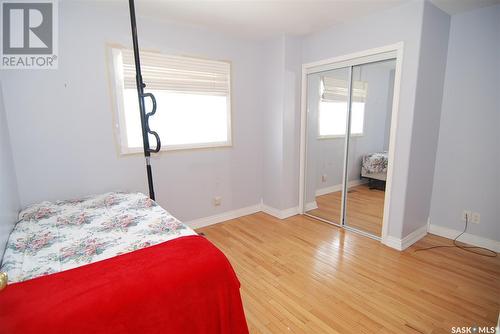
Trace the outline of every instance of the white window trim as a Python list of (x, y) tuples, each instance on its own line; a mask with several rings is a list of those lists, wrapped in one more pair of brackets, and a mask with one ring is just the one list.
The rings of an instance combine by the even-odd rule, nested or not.
[[(344, 135), (320, 135), (316, 138), (319, 140), (339, 139), (342, 139), (346, 137), (345, 133)], [(363, 137), (364, 135), (364, 133), (353, 134), (351, 133), (350, 137)]]
[[(109, 62), (110, 87), (113, 96), (112, 100), (113, 106), (113, 124), (117, 149), (120, 156), (137, 155), (144, 153), (143, 147), (137, 148), (128, 146), (128, 140), (126, 128), (126, 120), (124, 116), (124, 107), (123, 103), (124, 99), (123, 93), (124, 89), (124, 83), (122, 71), (117, 60), (119, 49), (128, 49), (124, 46), (113, 44), (107, 44)], [(228, 63), (230, 67), (228, 80), (229, 90), (229, 95), (227, 101), (227, 140), (220, 142), (210, 142), (176, 145), (167, 145), (163, 143), (159, 153), (177, 151), (207, 149), (228, 148), (233, 146), (232, 101), (232, 62), (225, 60), (216, 60)], [(206, 59), (201, 57), (187, 56), (191, 58)], [(156, 50), (149, 50), (145, 49), (145, 51), (152, 52), (159, 52)]]
[[(320, 104), (323, 102), (321, 98), (318, 103), (318, 116), (317, 129), (318, 133), (317, 140), (323, 140), (338, 139), (342, 139), (346, 137), (346, 134), (332, 135), (320, 135), (321, 113), (319, 112), (320, 108)], [(365, 134), (365, 110), (363, 110), (363, 125), (362, 132), (360, 133), (350, 133), (350, 137), (363, 137)]]

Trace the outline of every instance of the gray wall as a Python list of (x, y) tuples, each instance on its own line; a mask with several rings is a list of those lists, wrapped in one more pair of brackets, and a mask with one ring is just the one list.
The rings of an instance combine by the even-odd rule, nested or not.
[[(106, 42), (131, 46), (129, 21), (126, 3), (62, 2), (59, 8), (60, 25), (59, 32), (59, 69), (52, 71), (0, 71), (0, 80), (4, 83), (3, 87), (8, 120), (12, 130), (11, 136), (21, 201), (23, 206), (37, 201), (58, 199), (116, 190), (147, 192), (144, 159), (141, 155), (118, 157), (113, 128), (112, 104), (106, 57)], [(140, 43), (143, 48), (160, 50), (167, 53), (199, 56), (208, 58), (230, 60), (232, 64), (232, 99), (233, 147), (161, 153), (153, 158), (153, 170), (159, 203), (181, 219), (188, 220), (212, 215), (260, 203), (262, 194), (262, 131), (261, 44), (231, 38), (205, 29), (140, 18), (138, 23)], [(222, 196), (222, 204), (219, 208), (212, 205), (213, 196)]]
[(262, 198), (264, 204), (280, 210), (296, 207), (298, 203), (299, 167), (299, 153), (298, 149), (300, 138), (298, 134), (300, 130), (300, 106), (301, 74), (300, 70), (301, 64), (301, 39), (288, 36), (282, 36), (264, 43), (264, 61), (262, 71), (262, 85), (265, 89), (263, 110), (264, 124), (263, 165), (263, 193)]
[(14, 224), (17, 220), (17, 216), (19, 209), (19, 199), (15, 173), (12, 158), (12, 153), (8, 131), (8, 127), (6, 119), (2, 92), (0, 83), (0, 259), (2, 257), (9, 234)]
[(264, 204), (276, 208), (282, 208), (283, 168), (283, 117), (284, 103), (283, 99), (284, 91), (284, 51), (284, 40), (280, 38), (265, 43), (264, 48), (264, 52), (266, 56), (266, 60), (263, 64), (263, 72), (265, 75), (265, 80), (261, 83), (265, 88), (266, 92), (263, 103), (263, 114), (266, 120), (263, 125), (263, 134), (264, 144), (262, 148), (263, 152), (263, 172), (264, 170), (262, 187), (263, 191), (262, 196)]
[(461, 231), (464, 224), (461, 219), (462, 210), (469, 209), (481, 213), (481, 223), (469, 225), (468, 233), (500, 241), (500, 132), (498, 128), (500, 124), (500, 4), (452, 16), (451, 23), (439, 138), (434, 178), (430, 219), (433, 224)]
[(449, 32), (450, 16), (428, 2), (425, 1), (420, 49), (420, 56), (418, 66), (418, 81), (416, 89), (416, 94), (409, 164), (405, 206), (404, 224), (402, 234), (404, 236), (427, 224), (430, 211), (430, 202), (432, 190), (441, 109)]

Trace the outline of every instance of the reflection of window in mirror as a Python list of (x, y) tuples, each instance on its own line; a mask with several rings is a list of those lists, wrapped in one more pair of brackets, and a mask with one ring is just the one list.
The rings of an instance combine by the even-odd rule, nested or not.
[[(319, 107), (319, 115), (318, 119), (319, 125), (319, 138), (325, 139), (330, 138), (339, 138), (345, 136), (346, 128), (347, 108), (348, 92), (347, 81), (345, 80), (325, 76), (321, 78), (321, 87)], [(352, 91), (351, 126), (351, 136), (362, 136), (364, 128), (364, 118), (365, 102), (367, 94), (367, 83), (362, 81), (354, 81)]]

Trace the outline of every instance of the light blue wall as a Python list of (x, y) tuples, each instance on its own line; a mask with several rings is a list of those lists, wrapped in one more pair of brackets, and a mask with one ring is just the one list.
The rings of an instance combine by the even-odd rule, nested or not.
[(2, 257), (9, 234), (14, 224), (17, 220), (17, 216), (19, 209), (19, 198), (13, 161), (8, 128), (3, 100), (2, 88), (0, 84), (0, 258)]
[(426, 226), (430, 211), (433, 180), (439, 129), (445, 72), (450, 22), (450, 16), (427, 1), (424, 4), (424, 8), (418, 68), (418, 77), (415, 100), (415, 107), (413, 115), (412, 142), (410, 149), (405, 207), (404, 222), (402, 233), (403, 237), (420, 228)]
[[(59, 5), (59, 69), (51, 71), (0, 71), (0, 80), (4, 85), (5, 106), (10, 127), (17, 130), (12, 133), (12, 144), (22, 206), (40, 201), (70, 198), (109, 191), (140, 191), (148, 193), (144, 158), (140, 155), (118, 156), (114, 127), (112, 96), (106, 52), (107, 42), (131, 47), (129, 15), (126, 2), (63, 2)], [(230, 60), (232, 64), (232, 121), (233, 147), (160, 153), (152, 158), (153, 171), (158, 202), (178, 218), (187, 221), (259, 204), (262, 196), (262, 126), (261, 47), (260, 43), (238, 39), (203, 28), (150, 19), (140, 18), (138, 24), (141, 47), (176, 55), (189, 55), (212, 59)], [(222, 196), (222, 205), (215, 207), (212, 200), (216, 196)]]
[(500, 5), (496, 5), (452, 16), (451, 23), (438, 146), (433, 188), (430, 220), (432, 224), (459, 231), (463, 229), (464, 223), (461, 219), (462, 210), (467, 209), (481, 213), (480, 225), (470, 224), (467, 232), (477, 236), (500, 241), (500, 102)]

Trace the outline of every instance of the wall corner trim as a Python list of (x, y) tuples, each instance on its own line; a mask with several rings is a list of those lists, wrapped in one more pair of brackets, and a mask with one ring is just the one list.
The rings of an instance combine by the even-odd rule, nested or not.
[(387, 246), (395, 249), (399, 251), (402, 251), (409, 247), (427, 235), (427, 224), (423, 226), (412, 232), (405, 237), (401, 239), (388, 235), (383, 242)]
[(265, 212), (266, 213), (279, 219), (285, 219), (292, 216), (299, 214), (299, 206), (281, 210), (263, 204), (262, 207), (261, 211)]

